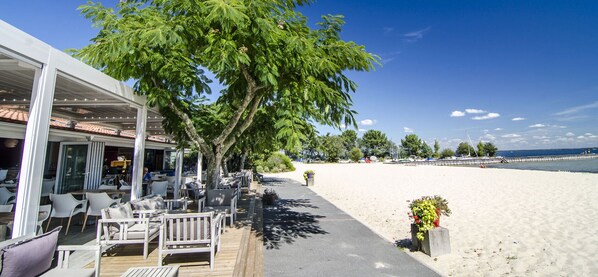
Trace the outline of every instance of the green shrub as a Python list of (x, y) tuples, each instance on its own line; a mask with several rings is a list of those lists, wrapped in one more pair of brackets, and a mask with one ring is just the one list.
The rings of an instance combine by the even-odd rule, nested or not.
[(363, 154), (360, 149), (355, 147), (356, 148), (351, 149), (350, 153), (349, 154), (349, 158), (354, 162), (358, 162), (363, 156)]
[(272, 154), (264, 161), (260, 161), (256, 162), (256, 169), (259, 173), (261, 168), (263, 173), (277, 173), (281, 172), (294, 171), (295, 169), (289, 157), (283, 154), (277, 152)]

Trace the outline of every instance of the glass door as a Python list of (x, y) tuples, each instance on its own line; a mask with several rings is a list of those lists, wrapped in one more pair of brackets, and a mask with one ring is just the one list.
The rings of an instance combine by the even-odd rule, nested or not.
[(89, 144), (63, 144), (61, 148), (60, 177), (58, 192), (61, 193), (66, 193), (84, 189), (87, 175), (87, 168), (88, 152)]

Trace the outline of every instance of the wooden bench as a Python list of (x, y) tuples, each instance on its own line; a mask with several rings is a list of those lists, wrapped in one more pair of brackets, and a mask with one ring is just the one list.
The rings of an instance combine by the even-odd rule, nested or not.
[(128, 269), (121, 277), (178, 277), (179, 265), (176, 266), (172, 266), (150, 267), (133, 267)]

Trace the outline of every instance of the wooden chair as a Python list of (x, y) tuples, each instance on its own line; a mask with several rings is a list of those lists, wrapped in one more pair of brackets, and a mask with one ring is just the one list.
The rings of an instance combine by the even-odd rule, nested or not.
[(224, 223), (224, 214), (220, 213), (216, 215), (212, 212), (207, 213), (166, 214), (163, 215), (163, 223), (160, 227), (159, 252), (158, 266), (163, 266), (163, 255), (186, 253), (197, 253), (210, 252), (210, 268), (213, 269), (215, 253), (220, 250), (220, 243), (221, 229)]

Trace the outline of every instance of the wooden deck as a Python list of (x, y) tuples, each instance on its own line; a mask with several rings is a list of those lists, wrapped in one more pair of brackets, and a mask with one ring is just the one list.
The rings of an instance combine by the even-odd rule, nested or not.
[[(164, 260), (164, 265), (180, 265), (179, 276), (263, 276), (263, 257), (261, 233), (261, 220), (262, 216), (261, 201), (258, 195), (250, 194), (242, 197), (238, 204), (238, 213), (237, 220), (232, 228), (227, 225), (224, 233), (221, 238), (221, 250), (215, 255), (214, 269), (210, 271), (209, 258), (209, 253), (193, 254), (181, 254), (168, 256)], [(149, 244), (149, 254), (147, 259), (143, 260), (143, 245), (123, 245), (110, 248), (102, 255), (100, 268), (101, 276), (120, 276), (131, 267), (158, 266), (158, 239)], [(87, 230), (80, 234), (80, 225), (72, 229), (72, 235), (65, 236), (61, 234), (60, 244), (86, 244), (93, 243), (88, 239), (95, 239), (92, 233)], [(93, 263), (89, 263), (86, 267), (93, 267)]]

